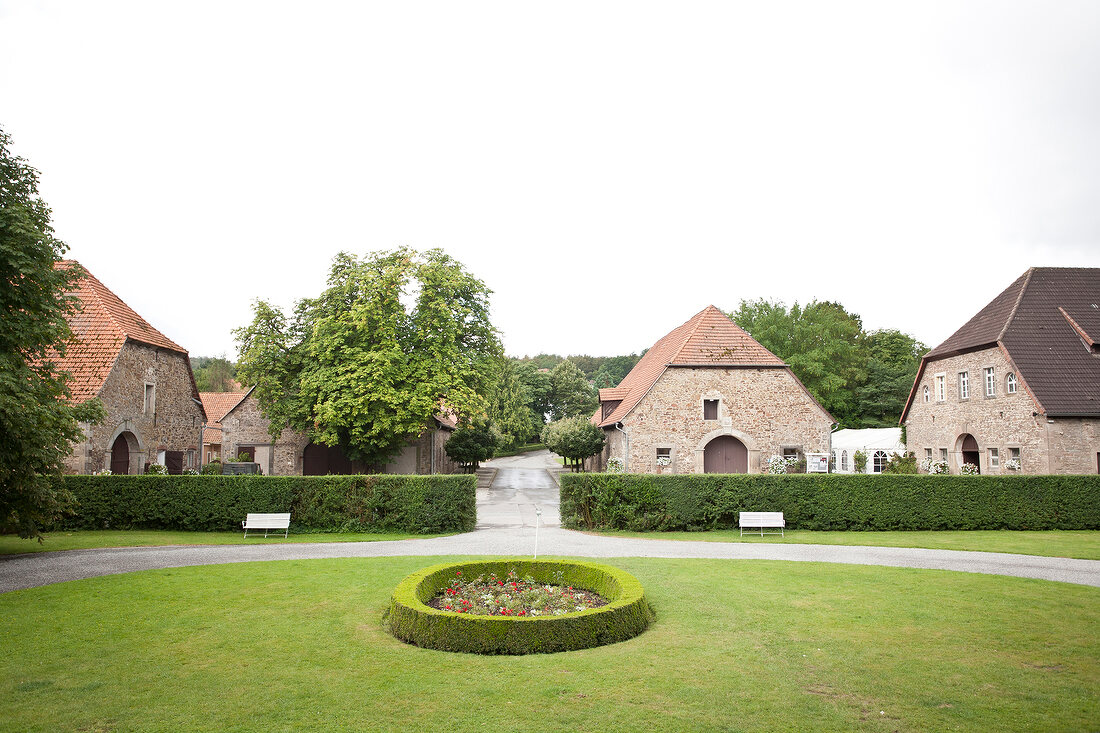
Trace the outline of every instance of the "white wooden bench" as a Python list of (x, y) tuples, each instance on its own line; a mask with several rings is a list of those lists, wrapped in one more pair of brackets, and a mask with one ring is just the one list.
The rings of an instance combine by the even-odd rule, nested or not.
[(247, 533), (250, 529), (254, 531), (264, 530), (264, 537), (268, 537), (268, 530), (284, 529), (284, 539), (288, 536), (289, 525), (290, 521), (290, 513), (248, 513), (246, 519), (242, 523), (244, 530), (244, 536), (247, 537)]
[(746, 528), (759, 530), (761, 536), (765, 535), (764, 528), (777, 528), (780, 532), (768, 532), (765, 534), (779, 534), (784, 537), (785, 520), (782, 512), (739, 512), (739, 524), (742, 537)]

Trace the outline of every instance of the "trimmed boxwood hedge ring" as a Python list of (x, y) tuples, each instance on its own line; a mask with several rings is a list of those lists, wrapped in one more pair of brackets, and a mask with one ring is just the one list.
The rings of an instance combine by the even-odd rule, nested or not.
[[(389, 631), (397, 638), (414, 645), (438, 650), (486, 654), (509, 654), (548, 653), (589, 648), (626, 640), (643, 632), (655, 618), (639, 581), (629, 573), (607, 565), (584, 562), (520, 559), (501, 559), (492, 561), (448, 563), (432, 566), (407, 576), (394, 590), (384, 621)], [(467, 578), (494, 573), (502, 577), (512, 569), (521, 577), (530, 576), (540, 583), (564, 584), (598, 593), (608, 602), (606, 606), (558, 616), (508, 617), (461, 614), (431, 608), (427, 603), (450, 584), (458, 570)]]

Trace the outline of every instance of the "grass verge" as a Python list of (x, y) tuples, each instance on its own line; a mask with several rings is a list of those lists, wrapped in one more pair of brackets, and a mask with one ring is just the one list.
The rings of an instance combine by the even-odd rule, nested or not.
[(746, 542), (883, 546), (996, 552), (1100, 560), (1100, 531), (1090, 530), (1012, 531), (1004, 530), (948, 531), (886, 531), (876, 532), (787, 530), (784, 536), (775, 535), (755, 536), (747, 534), (742, 537), (737, 529), (694, 532), (629, 532), (625, 531), (593, 532), (588, 534), (660, 540), (729, 542)]
[(800, 730), (834, 731), (1021, 730), (1087, 730), (1100, 718), (1100, 589), (1034, 580), (941, 571), (765, 561), (619, 559), (613, 563), (639, 578), (656, 610), (657, 622), (636, 639), (604, 647), (551, 655), (484, 657), (414, 648), (389, 637), (379, 621), (393, 588), (408, 574), (436, 560), (404, 557), (251, 563), (162, 570), (70, 582), (0, 595), (0, 635), (5, 647), (0, 678), (0, 729), (23, 731), (87, 730), (296, 731), (370, 730), (425, 731), (444, 723), (447, 730), (621, 731)]
[(179, 545), (220, 545), (325, 542), (355, 542), (427, 538), (445, 535), (390, 533), (290, 533), (286, 539), (281, 535), (264, 538), (262, 534), (245, 538), (242, 532), (195, 532), (152, 530), (95, 530), (77, 531), (55, 531), (46, 535), (41, 543), (33, 539), (25, 539), (12, 535), (0, 535), (0, 555), (61, 550), (125, 547)]

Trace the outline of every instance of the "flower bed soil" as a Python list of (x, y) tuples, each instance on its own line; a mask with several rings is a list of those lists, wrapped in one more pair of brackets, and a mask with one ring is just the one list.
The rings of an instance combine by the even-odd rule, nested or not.
[(449, 586), (427, 602), (428, 606), (442, 611), (490, 616), (536, 617), (541, 616), (557, 616), (605, 606), (609, 602), (597, 593), (572, 586), (538, 583), (529, 574), (521, 579), (513, 568), (503, 579), (494, 574), (480, 575), (473, 579), (465, 579), (461, 570), (457, 571)]

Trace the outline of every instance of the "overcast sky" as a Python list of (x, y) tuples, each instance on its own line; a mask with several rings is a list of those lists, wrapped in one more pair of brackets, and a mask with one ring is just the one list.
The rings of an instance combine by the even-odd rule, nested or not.
[(231, 330), (249, 322), (255, 297), (286, 305), (321, 292), (333, 254), (408, 247), (445, 249), (492, 289), (493, 317), (511, 356), (545, 352), (611, 355), (640, 351), (710, 303), (732, 311), (742, 299), (835, 300), (862, 316), (866, 328), (900, 328), (933, 347), (1031, 265), (1100, 267), (1100, 2), (638, 2), (346, 2), (0, 2), (0, 125), (14, 138), (14, 150), (42, 172), (40, 191), (53, 209), (55, 229), (77, 259), (151, 323), (195, 355), (237, 355)]

